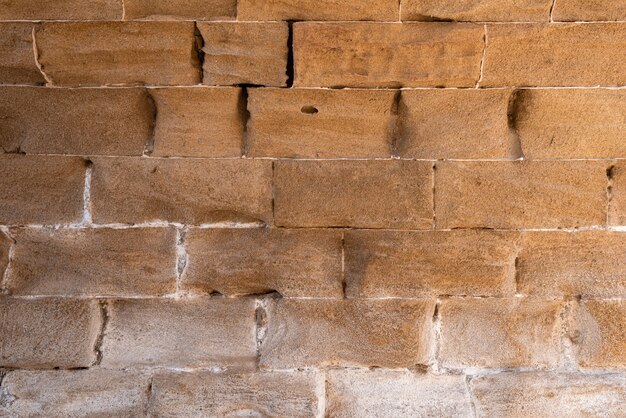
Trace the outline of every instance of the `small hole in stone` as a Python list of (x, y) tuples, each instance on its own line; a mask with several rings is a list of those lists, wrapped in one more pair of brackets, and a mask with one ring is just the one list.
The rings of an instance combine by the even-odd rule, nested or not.
[(317, 108), (313, 106), (304, 106), (301, 108), (301, 112), (307, 114), (315, 114), (319, 112)]

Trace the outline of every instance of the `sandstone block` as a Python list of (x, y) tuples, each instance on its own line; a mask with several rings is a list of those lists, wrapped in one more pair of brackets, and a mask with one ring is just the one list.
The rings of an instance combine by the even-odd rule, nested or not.
[(174, 1), (152, 0), (124, 0), (125, 14), (125, 19), (135, 19), (168, 20), (175, 19), (198, 20), (221, 20), (234, 19), (237, 12), (237, 4), (236, 0), (180, 0)]
[(238, 20), (279, 20), (290, 21), (313, 20), (317, 21), (334, 20), (344, 21), (355, 20), (392, 21), (397, 20), (399, 11), (399, 3), (392, 0), (320, 0), (316, 1), (310, 0), (301, 0), (297, 2), (288, 2), (280, 0), (241, 0), (238, 4)]
[(427, 21), (440, 21), (444, 20), (465, 21), (539, 21), (548, 22), (552, 0), (529, 0), (517, 1), (487, 0), (462, 0), (451, 2), (443, 2), (435, 0), (404, 0), (402, 4), (402, 20)]
[(341, 298), (343, 294), (341, 281), (342, 263), (341, 232), (326, 230), (302, 230), (264, 229), (190, 229), (185, 238), (188, 260), (181, 286), (186, 291), (211, 293), (215, 291), (230, 296), (266, 293), (276, 291), (285, 297), (332, 297)]
[(116, 20), (121, 18), (123, 11), (122, 0), (3, 0), (0, 12), (0, 20)]
[(275, 163), (275, 223), (280, 226), (291, 227), (333, 227), (337, 226), (371, 228), (408, 228), (423, 229), (432, 227), (432, 163), (416, 161), (389, 161), (280, 161)]
[(622, 2), (609, 0), (561, 0), (554, 6), (553, 16), (556, 21), (621, 21), (626, 20), (626, 4)]
[(0, 84), (25, 84), (42, 85), (46, 81), (37, 66), (33, 48), (33, 25), (30, 23), (22, 23), (4, 22), (0, 24)]
[(261, 348), (261, 368), (284, 368), (342, 366), (374, 366), (394, 368), (410, 367), (428, 363), (433, 339), (432, 324), (434, 300), (361, 300), (357, 301), (301, 300), (282, 299), (271, 305), (268, 314), (267, 336)]

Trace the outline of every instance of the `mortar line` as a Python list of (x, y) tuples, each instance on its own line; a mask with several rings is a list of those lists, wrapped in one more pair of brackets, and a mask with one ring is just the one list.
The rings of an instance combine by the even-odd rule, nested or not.
[(488, 39), (488, 31), (487, 24), (484, 25), (483, 46), (483, 51), (479, 67), (479, 76), (477, 81), (475, 85), (475, 89), (481, 88), (480, 87), (480, 83), (482, 82), (484, 74), (484, 65), (486, 54)]
[(188, 261), (188, 255), (186, 245), (186, 240), (185, 240), (188, 229), (186, 226), (176, 227), (176, 280), (175, 297), (178, 298), (182, 296), (181, 291), (181, 283), (186, 270), (187, 265)]
[(91, 161), (87, 161), (86, 165), (85, 174), (85, 178), (83, 196), (83, 216), (79, 226), (92, 226), (91, 201), (91, 187), (93, 168), (93, 164)]
[(327, 411), (326, 413), (327, 405), (327, 389), (328, 383), (327, 379), (326, 370), (322, 369), (318, 369), (316, 372), (316, 393), (318, 401), (317, 418), (323, 418), (327, 416)]
[(556, 1), (558, 0), (552, 0), (552, 3), (549, 12), (549, 21), (550, 23), (554, 23), (553, 14), (556, 4)]
[(0, 294), (4, 295), (8, 294), (8, 285), (10, 270), (12, 266), (12, 263), (14, 256), (16, 244), (16, 240), (14, 236), (10, 232), (9, 228), (4, 226), (0, 226), (0, 233), (3, 233), (11, 242), (7, 256), (7, 264), (3, 273), (2, 278), (0, 281)]
[(122, 11), (122, 15), (121, 20), (124, 21), (126, 20), (126, 9), (125, 0), (121, 0)]
[(44, 71), (39, 59), (39, 52), (36, 37), (36, 33), (37, 25), (33, 25), (33, 28), (31, 33), (32, 41), (32, 45), (34, 57), (35, 64), (38, 69), (43, 77), (45, 81), (45, 85), (48, 86), (53, 84), (52, 80)]
[(465, 383), (468, 394), (468, 396), (470, 403), (470, 409), (472, 413), (472, 418), (477, 418), (477, 414), (476, 407), (473, 395), (471, 389), (471, 380), (473, 379), (473, 375), (467, 374), (465, 376)]
[(95, 354), (95, 359), (91, 366), (98, 366), (101, 364), (103, 356), (102, 347), (108, 324), (109, 320), (108, 303), (108, 299), (103, 299), (98, 302), (99, 303), (101, 319), (101, 325), (96, 341), (95, 341), (93, 350)]

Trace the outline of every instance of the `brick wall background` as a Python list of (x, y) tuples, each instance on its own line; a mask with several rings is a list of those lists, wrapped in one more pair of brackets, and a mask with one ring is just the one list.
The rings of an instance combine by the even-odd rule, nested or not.
[(626, 417), (626, 88), (626, 2), (611, 0), (352, 0), (1, 0), (0, 5), (0, 249), (0, 416), (114, 416), (459, 417)]

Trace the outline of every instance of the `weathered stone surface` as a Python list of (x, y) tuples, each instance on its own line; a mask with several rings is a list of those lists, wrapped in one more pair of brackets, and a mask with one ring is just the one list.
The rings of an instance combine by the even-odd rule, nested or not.
[(552, 24), (541, 24), (488, 25), (487, 35), (488, 41), (484, 63), (484, 77), (480, 86), (608, 86), (626, 84), (626, 24), (615, 23), (583, 24)]
[(274, 185), (275, 189), (275, 223), (280, 226), (293, 227), (332, 227), (336, 226), (374, 228), (408, 228), (423, 229), (432, 227), (432, 163), (417, 161), (389, 161), (279, 161), (275, 163)]
[(98, 369), (89, 370), (55, 371), (11, 371), (2, 382), (4, 402), (0, 402), (0, 416), (68, 416), (72, 417), (142, 416), (147, 405), (149, 377), (135, 372)]
[(517, 91), (515, 100), (514, 127), (519, 136), (524, 155), (529, 158), (603, 158), (626, 157), (626, 144), (623, 140), (626, 129), (626, 91), (602, 89), (528, 89)]
[(610, 163), (602, 161), (524, 161), (504, 162), (438, 162), (436, 166), (435, 185), (435, 202), (437, 226), (443, 228), (469, 228), (476, 227), (499, 228), (567, 228), (602, 225), (606, 224), (607, 185), (606, 170)]
[(512, 90), (403, 90), (398, 108), (398, 125), (396, 129), (396, 153), (403, 157), (425, 159), (461, 159), (478, 158), (489, 159), (513, 157), (517, 158), (510, 144), (507, 120), (507, 109)]
[(152, 134), (153, 116), (154, 110), (146, 92), (140, 89), (55, 89), (36, 87), (0, 87), (0, 146), (7, 152), (23, 152), (29, 154), (125, 155), (141, 155), (147, 142)]
[(517, 264), (518, 291), (523, 294), (553, 297), (574, 296), (580, 295), (594, 297), (626, 297), (626, 233), (602, 231), (582, 231), (573, 233), (565, 232), (524, 232)]
[(365, 87), (426, 87), (430, 86), (473, 87), (479, 79), (481, 58), (483, 54), (483, 27), (471, 24), (441, 23), (312, 23), (294, 23), (293, 36), (295, 71), (295, 86), (330, 87), (342, 86)]
[(472, 415), (468, 390), (463, 376), (448, 376), (416, 375), (406, 371), (376, 370), (345, 370), (330, 370), (327, 375), (326, 411), (327, 416), (338, 417), (438, 417), (456, 417)]
[(207, 20), (234, 19), (237, 13), (237, 0), (180, 0), (174, 1), (152, 0), (124, 0), (125, 19), (161, 19), (165, 20), (178, 19)]
[(626, 376), (619, 374), (585, 375), (579, 374), (532, 373), (501, 373), (493, 375), (487, 375), (473, 378), (470, 385), (477, 416), (509, 417), (513, 418), (532, 417), (578, 416), (593, 417), (618, 417), (623, 415), (624, 410), (623, 406), (626, 402)]
[(198, 416), (255, 416), (310, 417), (316, 416), (319, 407), (317, 393), (321, 389), (317, 387), (315, 372), (310, 371), (262, 371), (253, 373), (237, 374), (228, 372), (219, 374), (208, 372), (182, 373), (160, 373), (155, 376), (153, 382), (154, 397), (149, 412), (158, 417)]
[(11, 247), (13, 243), (12, 239), (8, 236), (2, 231), (0, 229), (0, 277), (3, 277), (6, 269), (8, 265)]
[(444, 20), (465, 21), (521, 21), (526, 22), (531, 21), (548, 22), (552, 0), (531, 0), (513, 1), (491, 0), (463, 0), (444, 2), (436, 0), (403, 0), (401, 20), (428, 21), (440, 21)]
[(390, 157), (393, 139), (392, 123), (395, 91), (389, 90), (332, 90), (310, 89), (250, 89), (248, 103), (250, 114), (247, 136), (248, 155), (252, 157), (313, 158), (361, 158)]
[(611, 197), (608, 210), (608, 224), (614, 226), (621, 226), (626, 225), (626, 164), (619, 160), (608, 169), (607, 174), (611, 181), (610, 194)]
[(583, 300), (573, 311), (571, 320), (568, 329), (568, 334), (575, 346), (576, 357), (581, 366), (587, 368), (626, 368), (626, 300)]
[(559, 0), (554, 6), (553, 16), (556, 21), (621, 21), (626, 20), (626, 3), (612, 0)]
[(4, 22), (0, 24), (0, 84), (33, 84), (37, 85), (44, 84), (46, 80), (39, 70), (36, 64), (33, 48), (33, 37), (32, 39), (33, 25), (30, 23), (22, 23)]
[(103, 367), (115, 368), (145, 366), (188, 367), (208, 367), (213, 366), (243, 368), (250, 368), (254, 366), (256, 358), (255, 321), (255, 301), (251, 299), (224, 299), (193, 298), (189, 299), (170, 299), (116, 300), (109, 303), (109, 320), (102, 348), (103, 356), (102, 363)]
[(64, 23), (44, 23), (37, 26), (35, 35), (39, 52), (39, 60), (44, 71), (53, 84), (90, 86), (97, 85), (153, 84), (166, 85), (187, 85), (200, 83), (200, 77), (198, 56), (194, 50), (195, 39), (193, 22), (91, 22)]
[(0, 219), (0, 224), (52, 224), (77, 222), (81, 220), (83, 209), (83, 195), (85, 172), (85, 163), (83, 159), (76, 157), (59, 157), (12, 155), (0, 155)]
[(340, 231), (324, 230), (293, 230), (257, 228), (253, 229), (191, 229), (184, 238), (188, 256), (185, 273), (181, 281), (181, 288), (186, 291), (211, 293), (215, 291), (230, 296), (266, 293), (276, 291), (285, 297), (335, 297), (340, 299), (343, 295), (341, 278), (342, 272), (342, 256), (341, 235)]
[(101, 326), (101, 318), (98, 302), (94, 300), (44, 299), (27, 300), (23, 299), (14, 299), (3, 296), (0, 300), (0, 367), (21, 368), (51, 368), (55, 367), (66, 368), (89, 367), (96, 358), (94, 347)]
[(271, 188), (272, 162), (261, 160), (206, 160), (186, 159), (96, 158), (94, 164), (91, 191), (91, 198), (94, 221), (100, 223), (139, 223), (159, 220), (195, 224), (226, 221), (270, 221), (272, 216), (272, 193)]
[(510, 368), (531, 367), (539, 369), (555, 367), (560, 364), (560, 336), (562, 305), (561, 301), (510, 298), (506, 299), (450, 299), (442, 301), (439, 312), (441, 318), (440, 361), (444, 367), (457, 368)]
[(513, 232), (479, 231), (430, 231), (408, 232), (376, 231), (351, 231), (345, 232), (345, 266), (346, 294), (350, 297), (378, 298), (383, 297), (417, 297), (445, 295), (500, 296), (509, 295), (515, 294), (515, 267), (516, 243), (520, 234)]
[(385, 21), (394, 21), (398, 19), (399, 3), (393, 0), (320, 0), (316, 1), (310, 0), (302, 0), (295, 2), (280, 0), (239, 0), (238, 5), (238, 20), (285, 20), (296, 21), (307, 20), (322, 21), (329, 20), (334, 21), (362, 20)]
[(158, 295), (176, 292), (176, 232), (174, 228), (98, 229), (47, 229), (21, 228), (11, 231), (16, 241), (10, 272), (8, 276), (8, 289), (12, 294), (21, 295), (85, 296), (98, 295), (133, 296), (140, 295)]
[(339, 366), (376, 366), (394, 368), (410, 367), (429, 362), (433, 337), (432, 323), (434, 300), (361, 300), (357, 301), (339, 300), (295, 300), (283, 299), (269, 306), (267, 336), (261, 348), (261, 366), (268, 368), (285, 368)]
[(268, 23), (248, 22), (209, 22), (197, 24), (204, 40), (204, 45), (202, 49), (205, 54), (203, 68), (204, 74), (203, 83), (209, 85), (223, 85), (250, 84), (270, 86), (286, 86), (287, 78), (288, 32), (288, 26), (286, 22), (272, 22)]
[(0, 4), (0, 20), (115, 20), (121, 18), (123, 11), (122, 0), (3, 0)]

